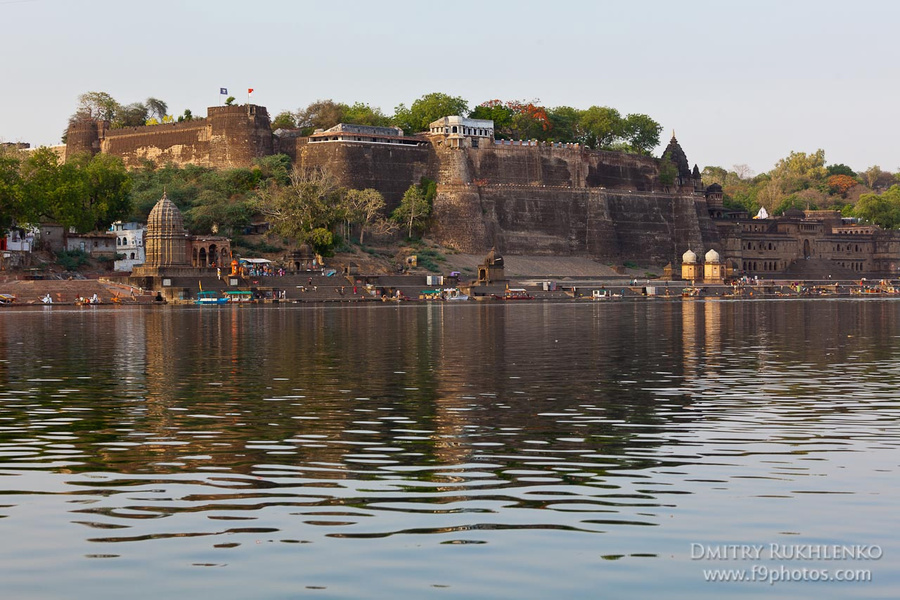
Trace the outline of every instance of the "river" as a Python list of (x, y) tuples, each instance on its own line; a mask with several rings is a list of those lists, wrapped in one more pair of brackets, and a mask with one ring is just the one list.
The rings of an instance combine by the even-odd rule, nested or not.
[(578, 303), (442, 303), (386, 306), (52, 307), (0, 310), (0, 596), (7, 598), (444, 598), (890, 598), (900, 586), (900, 492), (900, 301), (871, 299), (723, 301), (697, 300)]

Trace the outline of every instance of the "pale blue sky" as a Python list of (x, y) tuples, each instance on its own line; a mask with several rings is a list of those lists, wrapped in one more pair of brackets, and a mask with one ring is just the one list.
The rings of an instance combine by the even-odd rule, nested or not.
[(766, 171), (791, 151), (811, 152), (824, 147), (828, 163), (845, 163), (858, 170), (875, 164), (892, 171), (900, 168), (896, 114), (900, 1), (655, 1), (440, 1), (160, 0), (0, 0), (0, 29), (2, 33), (0, 140), (56, 145), (81, 92), (104, 90), (123, 103), (161, 97), (177, 115), (187, 108), (204, 117), (208, 106), (220, 103), (219, 88), (224, 86), (243, 103), (249, 86), (255, 88), (253, 100), (274, 114), (326, 98), (349, 103), (360, 100), (391, 114), (396, 106), (435, 91), (464, 97), (472, 107), (488, 99), (538, 100), (545, 106), (612, 106), (624, 113), (647, 113), (663, 125), (663, 146), (674, 130), (692, 164), (725, 166), (746, 163), (756, 172)]

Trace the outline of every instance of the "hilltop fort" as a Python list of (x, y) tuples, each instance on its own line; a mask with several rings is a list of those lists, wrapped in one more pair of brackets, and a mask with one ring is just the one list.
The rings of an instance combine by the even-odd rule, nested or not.
[(896, 275), (900, 257), (900, 236), (874, 227), (852, 227), (831, 211), (797, 211), (778, 219), (752, 219), (745, 213), (725, 209), (721, 186), (704, 187), (697, 166), (691, 167), (674, 134), (664, 154), (675, 166), (674, 180), (660, 177), (660, 158), (589, 149), (581, 145), (495, 139), (492, 121), (449, 116), (432, 123), (428, 132), (411, 136), (396, 128), (344, 124), (303, 137), (297, 130), (271, 130), (267, 108), (255, 105), (209, 107), (206, 118), (161, 125), (112, 129), (105, 122), (85, 121), (74, 124), (67, 133), (66, 157), (78, 152), (107, 153), (120, 157), (132, 169), (148, 161), (219, 168), (250, 167), (254, 159), (280, 153), (288, 155), (297, 167), (325, 167), (348, 187), (378, 189), (392, 209), (409, 187), (425, 176), (437, 182), (432, 235), (438, 243), (469, 253), (482, 253), (494, 247), (507, 254), (588, 256), (606, 262), (680, 263), (685, 250), (718, 250), (727, 272), (766, 276), (822, 270), (850, 276)]

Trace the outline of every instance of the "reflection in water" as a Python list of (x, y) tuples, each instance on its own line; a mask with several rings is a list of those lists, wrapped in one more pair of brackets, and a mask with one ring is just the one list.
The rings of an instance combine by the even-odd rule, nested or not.
[[(115, 559), (117, 576), (160, 594), (183, 589), (198, 577), (190, 566), (223, 566), (216, 589), (226, 597), (269, 596), (323, 588), (343, 597), (418, 597), (450, 593), (457, 597), (592, 597), (599, 584), (619, 595), (640, 595), (682, 589), (694, 596), (719, 596), (755, 589), (706, 585), (699, 564), (688, 556), (691, 543), (867, 543), (886, 547), (874, 582), (852, 589), (864, 597), (890, 589), (899, 554), (892, 538), (898, 437), (898, 304), (890, 301), (690, 301), (602, 304), (492, 304), (354, 307), (94, 308), (0, 312), (0, 525), (21, 544), (0, 549), (10, 593), (17, 597), (58, 596), (74, 585), (97, 592), (97, 574), (108, 573), (97, 558)], [(841, 597), (848, 589), (787, 585), (771, 591), (777, 597)], [(53, 562), (60, 577), (55, 587), (35, 574), (37, 568)]]

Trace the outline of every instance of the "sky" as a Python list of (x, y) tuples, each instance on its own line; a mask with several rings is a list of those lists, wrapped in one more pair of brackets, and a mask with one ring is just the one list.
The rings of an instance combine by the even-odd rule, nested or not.
[(368, 104), (390, 115), (399, 103), (407, 105), (433, 91), (465, 98), (471, 108), (489, 99), (538, 101), (542, 106), (611, 106), (623, 114), (646, 113), (664, 126), (658, 156), (674, 131), (692, 166), (748, 165), (756, 173), (766, 172), (792, 151), (811, 153), (824, 148), (827, 164), (844, 163), (859, 171), (876, 164), (888, 171), (900, 170), (900, 146), (895, 139), (898, 91), (896, 27), (900, 21), (900, 1), (716, 0), (540, 0), (358, 0), (155, 0), (0, 0), (0, 31), (4, 32), (0, 73), (0, 141), (31, 143), (32, 147), (57, 144), (81, 93), (104, 90), (124, 105), (154, 97), (164, 100), (176, 116), (188, 108), (198, 117), (225, 98), (218, 93), (223, 86), (242, 104), (253, 87), (252, 102), (267, 107), (270, 115), (300, 109), (319, 99)]

